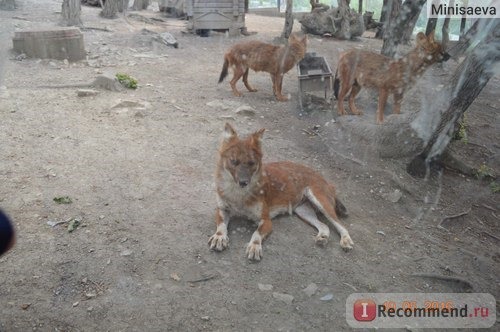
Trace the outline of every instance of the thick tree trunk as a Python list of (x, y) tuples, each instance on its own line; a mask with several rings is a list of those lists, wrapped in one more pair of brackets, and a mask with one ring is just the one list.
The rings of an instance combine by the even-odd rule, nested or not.
[(107, 18), (115, 18), (122, 0), (109, 0), (105, 1), (104, 6), (100, 14), (102, 17)]
[(401, 7), (400, 0), (396, 0), (392, 2), (392, 6), (391, 14), (386, 23), (385, 28), (383, 46), (381, 52), (384, 55), (392, 57), (396, 54), (397, 46), (403, 42), (406, 34), (407, 37), (409, 29), (411, 31), (409, 34), (410, 36), (419, 15), (426, 0), (406, 0)]
[(427, 23), (426, 28), (425, 34), (428, 35), (433, 31), (435, 31), (436, 27), (437, 27), (437, 23), (438, 19), (436, 18), (429, 18)]
[(480, 21), (478, 19), (462, 37), (461, 35), (459, 42), (454, 45), (448, 52), (451, 56), (453, 58), (455, 58), (460, 55), (464, 53), (471, 44), (475, 37), (478, 32), (478, 29)]
[(293, 11), (293, 0), (287, 0), (286, 5), (285, 18), (285, 22), (283, 30), (281, 37), (284, 39), (288, 39), (292, 31), (294, 22)]
[[(442, 28), (442, 39), (441, 43), (444, 50), (445, 48), (445, 51), (448, 47), (449, 41), (449, 24), (451, 19), (450, 17), (446, 17), (444, 20)], [(450, 0), (449, 5), (451, 7), (455, 6), (454, 5), (454, 0)]]
[(121, 0), (118, 5), (118, 11), (121, 13), (126, 12), (126, 11), (128, 8), (129, 0)]
[(376, 38), (382, 39), (384, 34), (385, 28), (387, 28), (387, 17), (388, 17), (391, 10), (392, 6), (391, 4), (392, 0), (383, 0), (383, 5), (381, 11), (381, 15), (379, 21), (382, 25), (382, 28), (377, 31), (375, 37)]
[(15, 5), (15, 0), (0, 0), (0, 10), (15, 10), (16, 6)]
[(149, 6), (150, 2), (149, 0), (134, 0), (132, 7), (133, 10), (145, 10)]
[(68, 26), (82, 26), (81, 15), (81, 0), (63, 0), (62, 7), (62, 24)]
[(451, 139), (457, 122), (479, 94), (487, 83), (494, 73), (493, 68), (500, 60), (500, 20), (481, 19), (480, 25), (486, 36), (470, 53), (457, 69), (452, 77), (450, 86), (451, 98), (447, 108), (441, 115), (435, 130), (431, 134), (422, 152), (411, 161), (407, 168), (408, 172), (413, 175), (425, 175), (429, 166), (432, 161), (437, 159), (442, 155)]
[(350, 24), (350, 9), (349, 4), (350, 6), (350, 0), (338, 0), (338, 13), (340, 21), (340, 27), (338, 35), (338, 38), (343, 39), (347, 39), (347, 40), (351, 39)]

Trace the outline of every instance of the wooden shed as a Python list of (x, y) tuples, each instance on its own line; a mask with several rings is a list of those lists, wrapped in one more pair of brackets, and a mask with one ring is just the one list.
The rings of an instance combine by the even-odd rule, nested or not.
[(245, 24), (244, 16), (245, 14), (245, 0), (186, 0), (186, 6), (187, 14), (189, 19), (188, 28), (194, 31), (201, 30), (228, 30), (230, 35), (238, 35)]

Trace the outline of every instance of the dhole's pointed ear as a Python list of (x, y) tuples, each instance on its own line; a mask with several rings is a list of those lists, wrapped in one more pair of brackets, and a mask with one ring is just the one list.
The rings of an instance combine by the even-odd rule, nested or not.
[(435, 40), (435, 30), (432, 31), (432, 33), (431, 31), (427, 37), (428, 41), (430, 42), (434, 42)]
[(237, 137), (237, 134), (235, 130), (230, 124), (226, 122), (225, 125), (223, 133), (223, 141), (226, 142), (227, 142)]
[(422, 46), (426, 44), (427, 43), (427, 39), (426, 35), (422, 32), (419, 32), (416, 37), (416, 42), (418, 45), (422, 45)]
[(261, 140), (265, 131), (265, 128), (263, 128), (255, 132), (251, 135), (251, 143), (260, 148), (261, 144)]

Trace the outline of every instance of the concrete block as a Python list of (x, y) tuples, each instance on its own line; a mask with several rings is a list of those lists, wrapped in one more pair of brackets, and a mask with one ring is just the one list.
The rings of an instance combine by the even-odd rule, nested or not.
[(16, 31), (13, 40), (13, 47), (15, 52), (19, 53), (23, 53), (32, 58), (46, 58), (62, 60), (66, 59), (69, 61), (78, 61), (86, 58), (86, 54), (83, 39), (83, 35), (78, 28), (71, 27), (71, 28), (66, 27), (64, 28), (56, 28), (48, 30), (24, 30)]

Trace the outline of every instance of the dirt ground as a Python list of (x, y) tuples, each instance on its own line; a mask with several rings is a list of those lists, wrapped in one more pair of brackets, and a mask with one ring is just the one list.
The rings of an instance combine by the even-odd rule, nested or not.
[[(365, 109), (364, 117), (349, 116), (334, 122), (330, 106), (319, 95), (305, 112), (299, 108), (297, 70), (291, 69), (282, 84), (292, 100), (282, 103), (274, 101), (268, 74), (251, 72), (249, 79), (260, 91), (233, 97), (227, 81), (217, 84), (225, 50), (237, 41), (253, 38), (270, 42), (281, 33), (283, 19), (251, 15), (246, 16), (248, 29), (259, 33), (250, 37), (229, 38), (219, 32), (205, 38), (185, 33), (185, 21), (169, 18), (151, 9), (136, 14), (164, 20), (144, 22), (135, 18), (101, 19), (97, 8), (83, 7), (82, 19), (86, 27), (111, 30), (84, 29), (84, 38), (89, 60), (73, 63), (55, 60), (21, 59), (11, 52), (13, 30), (58, 26), (61, 0), (19, 1), (17, 11), (0, 11), (0, 207), (13, 219), (18, 234), (15, 248), (0, 258), (0, 331), (350, 331), (345, 319), (345, 299), (354, 292), (485, 292), (499, 298), (499, 196), (490, 187), (491, 180), (481, 180), (444, 169), (425, 180), (412, 178), (405, 172), (406, 159), (381, 159), (370, 136), (361, 140), (341, 123), (357, 122), (375, 126), (375, 94), (363, 91), (358, 104)], [(281, 216), (274, 221), (274, 232), (264, 244), (264, 259), (256, 264), (245, 258), (245, 248), (256, 226), (242, 219), (230, 223), (230, 249), (220, 253), (208, 251), (207, 240), (214, 232), (215, 201), (213, 175), (220, 136), (225, 121), (230, 121), (242, 134), (266, 127), (263, 143), (266, 161), (293, 160), (312, 166), (337, 185), (338, 194), (350, 213), (345, 223), (355, 244), (352, 252), (342, 252), (335, 231), (325, 248), (315, 246), (313, 229), (294, 216)], [(499, 77), (493, 77), (467, 113), (468, 144), (456, 141), (451, 148), (469, 164), (499, 175)], [(96, 96), (77, 97), (77, 88), (44, 88), (40, 86), (91, 82), (99, 73), (126, 73), (138, 79), (139, 89), (116, 92), (100, 90)], [(380, 41), (366, 38), (348, 42), (309, 36), (309, 50), (324, 56), (334, 70), (340, 51), (353, 47), (380, 49)], [(434, 79), (430, 76), (408, 93), (401, 112), (417, 113)], [(169, 32), (179, 41), (178, 49), (155, 43), (144, 29)], [(463, 278), (468, 284), (414, 276), (417, 272)], [(451, 61), (429, 73), (446, 78), (457, 64)], [(57, 204), (53, 198), (69, 196), (71, 204)], [(250, 106), (255, 112), (235, 113), (239, 106)], [(71, 233), (68, 224), (76, 219), (81, 224)], [(318, 289), (312, 294), (303, 291), (313, 283)]]

